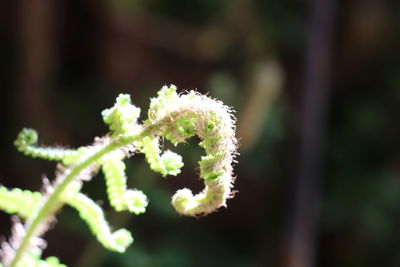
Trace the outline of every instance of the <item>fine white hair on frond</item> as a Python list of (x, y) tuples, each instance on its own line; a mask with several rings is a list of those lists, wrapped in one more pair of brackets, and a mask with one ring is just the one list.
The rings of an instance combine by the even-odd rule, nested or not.
[(206, 153), (199, 162), (200, 166), (200, 176), (205, 180), (205, 187), (203, 191), (197, 195), (193, 195), (189, 189), (178, 190), (172, 199), (172, 204), (178, 212), (185, 215), (194, 216), (207, 214), (214, 211), (220, 207), (226, 206), (226, 200), (232, 196), (231, 190), (234, 180), (232, 172), (232, 165), (236, 155), (237, 141), (235, 135), (235, 120), (232, 109), (224, 105), (221, 101), (215, 100), (206, 96), (193, 91), (178, 95), (175, 86), (165, 87), (160, 90), (158, 98), (152, 99), (149, 112), (150, 123), (154, 124), (159, 123), (162, 125), (158, 134), (169, 140), (175, 145), (184, 141), (194, 135), (196, 135), (203, 141), (199, 144), (205, 149)]

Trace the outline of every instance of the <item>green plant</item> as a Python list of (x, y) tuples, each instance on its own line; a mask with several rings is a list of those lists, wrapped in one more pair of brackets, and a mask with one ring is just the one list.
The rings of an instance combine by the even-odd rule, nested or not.
[(124, 159), (135, 153), (144, 153), (151, 169), (163, 175), (178, 175), (183, 164), (181, 156), (171, 151), (161, 152), (159, 141), (162, 137), (176, 145), (195, 135), (202, 140), (199, 145), (205, 149), (206, 155), (199, 161), (201, 177), (205, 184), (205, 189), (196, 196), (187, 188), (178, 190), (172, 198), (172, 204), (178, 213), (190, 216), (205, 215), (225, 205), (227, 198), (232, 197), (231, 187), (233, 182), (232, 169), (236, 149), (235, 126), (231, 110), (220, 102), (192, 91), (178, 96), (175, 85), (170, 87), (164, 86), (158, 93), (158, 97), (152, 98), (148, 112), (148, 119), (141, 124), (137, 122), (141, 110), (130, 103), (130, 96), (125, 94), (118, 95), (114, 107), (102, 111), (103, 121), (109, 125), (111, 134), (95, 139), (94, 144), (76, 149), (53, 148), (37, 146), (38, 136), (33, 129), (23, 129), (16, 139), (15, 144), (19, 151), (31, 156), (59, 162), (53, 183), (44, 178), (42, 192), (33, 192), (16, 188), (12, 190), (0, 185), (0, 208), (11, 214), (16, 214), (24, 220), (24, 224), (15, 219), (11, 239), (1, 245), (2, 263), (4, 267), (63, 266), (55, 256), (42, 260), (41, 254), (47, 243), (39, 237), (45, 233), (57, 213), (65, 203), (78, 210), (80, 216), (89, 226), (91, 231), (106, 249), (123, 253), (133, 240), (130, 231), (122, 229), (112, 232), (105, 218), (102, 208), (81, 192), (82, 182), (90, 180), (99, 169), (103, 171), (106, 182), (108, 198), (112, 207), (117, 211), (127, 211), (137, 214), (144, 213), (149, 200), (142, 191), (127, 189)]

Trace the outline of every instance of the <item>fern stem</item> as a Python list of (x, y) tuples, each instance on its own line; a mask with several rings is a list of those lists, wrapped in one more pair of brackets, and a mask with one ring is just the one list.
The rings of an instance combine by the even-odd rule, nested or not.
[[(15, 256), (10, 265), (10, 267), (17, 267), (17, 264), (24, 254), (29, 246), (31, 238), (35, 236), (35, 233), (42, 222), (46, 220), (51, 214), (56, 211), (60, 195), (62, 194), (67, 187), (69, 183), (73, 181), (82, 171), (93, 164), (99, 159), (106, 154), (124, 145), (123, 143), (119, 143), (117, 140), (109, 144), (99, 151), (91, 156), (81, 163), (75, 166), (71, 171), (59, 184), (54, 187), (54, 191), (48, 196), (43, 205), (37, 212), (35, 216), (26, 224), (26, 232), (24, 236), (21, 241), (20, 245), (16, 251)], [(141, 134), (134, 136), (128, 138), (133, 141), (141, 137)]]
[(36, 214), (26, 223), (25, 230), (25, 234), (22, 239), (20, 244), (15, 253), (15, 255), (9, 266), (10, 267), (18, 267), (18, 263), (21, 259), (28, 248), (30, 241), (34, 236), (41, 223), (46, 221), (46, 219), (58, 210), (63, 205), (58, 202), (61, 195), (70, 183), (85, 169), (89, 167), (102, 157), (107, 154), (117, 149), (132, 143), (143, 138), (153, 133), (159, 129), (161, 125), (171, 119), (167, 117), (153, 124), (148, 125), (142, 129), (139, 133), (129, 136), (122, 136), (107, 145), (96, 153), (89, 157), (87, 159), (73, 167), (68, 175), (59, 183), (54, 185), (53, 191), (48, 196), (48, 198), (43, 199), (43, 205), (38, 210)]

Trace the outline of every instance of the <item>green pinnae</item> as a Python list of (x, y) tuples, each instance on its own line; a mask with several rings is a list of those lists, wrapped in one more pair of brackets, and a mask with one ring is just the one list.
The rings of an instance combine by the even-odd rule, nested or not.
[(41, 266), (46, 267), (67, 267), (55, 257), (41, 258), (43, 248), (31, 240), (39, 240), (40, 236), (48, 229), (56, 214), (65, 204), (74, 208), (96, 238), (104, 247), (112, 251), (123, 253), (133, 241), (132, 233), (123, 228), (113, 231), (107, 220), (104, 210), (97, 203), (82, 192), (83, 182), (90, 180), (100, 169), (104, 175), (107, 194), (110, 204), (117, 212), (127, 211), (137, 215), (145, 212), (149, 202), (147, 197), (141, 190), (128, 188), (125, 161), (132, 154), (143, 153), (151, 169), (164, 177), (179, 174), (184, 164), (181, 156), (170, 150), (163, 151), (160, 141), (165, 139), (176, 145), (196, 135), (202, 140), (198, 145), (204, 148), (205, 154), (199, 162), (200, 176), (206, 185), (201, 193), (194, 194), (187, 188), (179, 189), (172, 198), (172, 204), (177, 212), (189, 216), (196, 216), (208, 214), (226, 205), (226, 200), (232, 196), (231, 191), (233, 181), (232, 174), (232, 163), (236, 153), (235, 122), (229, 107), (218, 101), (193, 91), (178, 96), (176, 86), (163, 86), (155, 98), (151, 99), (147, 118), (143, 123), (139, 123), (140, 109), (131, 103), (131, 97), (127, 94), (120, 94), (112, 107), (102, 111), (103, 120), (109, 127), (111, 133), (96, 139), (93, 144), (75, 149), (67, 149), (56, 147), (37, 146), (38, 136), (35, 130), (26, 128), (21, 131), (14, 143), (18, 150), (30, 156), (59, 162), (55, 177), (51, 183), (45, 178), (41, 193), (17, 188), (9, 189), (0, 185), (0, 209), (10, 214), (15, 214), (24, 220), (25, 224), (15, 223), (15, 228), (19, 231), (13, 231), (12, 244), (4, 242), (2, 248), (4, 252), (1, 266), (12, 267)]
[(140, 108), (137, 107), (131, 104), (131, 97), (127, 94), (121, 94), (117, 97), (115, 105), (112, 108), (103, 110), (102, 114), (104, 122), (109, 125), (109, 127), (112, 132), (112, 137), (116, 137), (119, 135), (125, 135), (134, 132), (137, 125), (137, 120), (140, 115)]

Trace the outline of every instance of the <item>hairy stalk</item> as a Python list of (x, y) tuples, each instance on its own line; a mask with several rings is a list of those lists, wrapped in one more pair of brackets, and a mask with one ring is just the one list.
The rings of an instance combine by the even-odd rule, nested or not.
[(115, 143), (111, 143), (95, 154), (90, 157), (86, 160), (80, 164), (76, 165), (71, 171), (65, 178), (64, 180), (54, 187), (54, 191), (49, 195), (43, 206), (39, 209), (37, 213), (30, 222), (27, 222), (26, 229), (26, 233), (21, 242), (20, 246), (17, 250), (13, 261), (11, 262), (10, 267), (15, 267), (21, 257), (25, 251), (25, 249), (29, 246), (30, 240), (35, 233), (37, 229), (41, 222), (46, 220), (50, 215), (51, 212), (55, 212), (54, 207), (56, 206), (60, 196), (71, 181), (73, 181), (77, 175), (86, 168), (92, 164), (102, 156), (108, 153), (114, 149), (118, 145)]
[(52, 214), (62, 207), (54, 208), (58, 206), (58, 201), (61, 195), (67, 187), (80, 173), (98, 160), (103, 156), (113, 151), (147, 135), (149, 131), (157, 128), (157, 124), (150, 127), (146, 128), (139, 134), (134, 136), (124, 137), (116, 140), (109, 144), (99, 151), (81, 163), (75, 166), (67, 176), (59, 183), (55, 185), (53, 191), (44, 202), (44, 203), (33, 217), (32, 220), (27, 222), (25, 227), (26, 233), (22, 240), (13, 260), (10, 265), (10, 267), (16, 267), (16, 265), (28, 247), (31, 239), (34, 235), (40, 224), (46, 220)]

